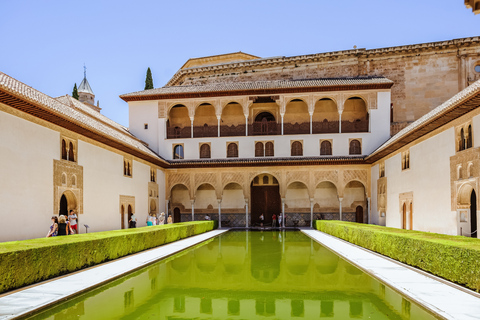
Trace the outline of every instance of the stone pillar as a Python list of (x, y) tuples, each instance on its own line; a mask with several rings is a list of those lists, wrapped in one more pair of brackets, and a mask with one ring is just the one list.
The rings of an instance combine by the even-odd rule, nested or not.
[(221, 222), (221, 201), (222, 201), (221, 199), (217, 199), (218, 205), (219, 222), (219, 228), (221, 228), (222, 227)]
[(312, 122), (313, 116), (313, 112), (309, 112), (310, 118), (310, 134), (314, 133), (313, 132), (313, 120)]
[(339, 197), (338, 200), (339, 198), (339, 220), (342, 221), (342, 200), (344, 199)]
[(371, 198), (369, 197), (367, 197), (367, 224), (370, 224), (370, 220), (371, 208), (370, 209)]
[(339, 110), (339, 133), (340, 133), (342, 132), (341, 127), (342, 115), (342, 111), (344, 110)]
[(246, 132), (245, 136), (248, 136), (248, 114), (244, 114), (245, 118), (245, 132)]
[(282, 216), (283, 220), (282, 225), (284, 229), (286, 227), (285, 224), (286, 219), (285, 214), (285, 200), (287, 199), (283, 198), (281, 199), (282, 205)]
[(194, 221), (194, 206), (195, 200), (191, 200), (191, 204), (192, 210), (191, 208), (192, 214), (192, 221)]
[(164, 131), (164, 139), (167, 139), (168, 130), (167, 126), (167, 122), (168, 120), (166, 117), (164, 120), (164, 128), (165, 126)]
[(169, 212), (169, 201), (167, 198), (165, 205), (165, 211), (166, 215), (164, 217), (164, 222), (163, 220), (164, 225), (166, 223), (165, 219), (168, 218)]
[(285, 134), (284, 133), (284, 113), (280, 113), (281, 119), (281, 135)]
[(217, 123), (218, 131), (218, 137), (220, 137), (220, 131), (221, 117), (220, 115), (217, 115), (218, 125)]
[(311, 218), (310, 223), (310, 227), (313, 227), (313, 214), (314, 198), (310, 198), (310, 216)]
[(248, 199), (245, 199), (245, 207), (246, 209), (245, 214), (246, 222), (245, 226), (247, 229), (249, 225), (248, 222)]
[(191, 138), (195, 137), (194, 136), (194, 129), (193, 131), (194, 127), (194, 117), (190, 117), (191, 123)]

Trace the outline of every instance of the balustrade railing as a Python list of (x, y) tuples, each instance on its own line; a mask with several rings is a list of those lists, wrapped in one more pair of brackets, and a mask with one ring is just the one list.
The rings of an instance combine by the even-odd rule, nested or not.
[(310, 132), (310, 124), (309, 122), (305, 122), (303, 123), (297, 123), (293, 124), (289, 123), (284, 123), (284, 127), (283, 131), (285, 135), (292, 134), (309, 134)]
[(368, 118), (362, 118), (364, 119), (359, 119), (352, 121), (343, 121), (342, 119), (342, 122), (341, 127), (342, 125), (341, 132), (344, 133), (367, 132), (368, 132), (369, 128), (368, 127), (369, 123)]
[(197, 126), (193, 127), (193, 134), (194, 138), (203, 137), (218, 137), (218, 128), (215, 124), (215, 126)]
[(234, 126), (236, 125), (228, 126), (220, 126), (220, 135), (223, 136), (245, 136), (246, 134), (245, 129), (245, 125), (243, 124), (244, 125), (240, 125)]
[(167, 129), (167, 139), (187, 138), (191, 138), (191, 127), (186, 127), (182, 128), (178, 127), (170, 127), (168, 128)]
[(278, 124), (274, 121), (270, 121), (266, 122), (254, 122), (253, 124), (249, 125), (249, 135), (277, 135), (281, 134), (281, 124)]
[(331, 121), (323, 120), (325, 121), (317, 122), (312, 122), (312, 132), (313, 134), (324, 133), (339, 133), (339, 121)]

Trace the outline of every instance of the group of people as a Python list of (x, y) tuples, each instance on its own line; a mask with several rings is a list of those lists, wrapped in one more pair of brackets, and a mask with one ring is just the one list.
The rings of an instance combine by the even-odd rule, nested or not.
[(71, 209), (67, 218), (65, 215), (55, 216), (51, 216), (52, 223), (46, 237), (62, 236), (74, 234), (78, 234), (78, 230), (77, 217), (76, 213)]
[[(272, 226), (273, 228), (277, 227), (277, 216), (278, 215), (274, 214), (272, 216)], [(264, 223), (265, 217), (264, 219), (264, 214), (262, 213), (259, 218), (260, 220), (260, 226), (263, 227), (264, 227)], [(278, 221), (279, 227), (282, 227), (282, 217), (281, 213), (278, 217)]]
[[(147, 226), (162, 225), (164, 224), (165, 220), (165, 214), (166, 213), (162, 212), (157, 219), (156, 215), (147, 215), (146, 222)], [(132, 214), (128, 222), (129, 224), (129, 228), (136, 228), (137, 220), (135, 214)], [(167, 225), (173, 223), (173, 219), (172, 219), (171, 215), (168, 215), (167, 221)]]

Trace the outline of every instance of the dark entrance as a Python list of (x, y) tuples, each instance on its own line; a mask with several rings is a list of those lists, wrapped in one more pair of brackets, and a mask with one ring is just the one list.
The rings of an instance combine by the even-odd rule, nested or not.
[(278, 217), (281, 212), (281, 202), (279, 190), (279, 185), (277, 179), (271, 175), (267, 174), (263, 174), (254, 178), (254, 179), (251, 185), (251, 226), (261, 226), (260, 216), (263, 212), (264, 216), (264, 226), (272, 226), (272, 215), (274, 214)]
[(66, 198), (64, 194), (63, 194), (60, 200), (60, 208), (59, 215), (63, 215), (68, 216), (68, 203)]
[(132, 226), (130, 222), (130, 221), (132, 214), (132, 209), (131, 205), (128, 205), (128, 214), (129, 228), (133, 227)]
[(121, 207), (121, 229), (125, 229), (125, 209), (123, 205)]
[(477, 238), (477, 205), (476, 194), (474, 190), (473, 189), (471, 194), (470, 201), (471, 202), (470, 209), (470, 213), (471, 229), (471, 233), (472, 231), (471, 237), (476, 238)]
[(181, 218), (180, 209), (177, 207), (175, 208), (174, 209), (173, 222), (177, 223), (180, 222), (181, 222)]
[(356, 222), (359, 223), (364, 223), (363, 218), (363, 207), (361, 206), (357, 206), (356, 209)]

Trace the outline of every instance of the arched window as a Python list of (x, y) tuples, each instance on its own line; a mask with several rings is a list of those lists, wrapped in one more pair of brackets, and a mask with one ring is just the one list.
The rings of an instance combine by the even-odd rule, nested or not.
[(255, 157), (263, 157), (264, 155), (264, 146), (262, 142), (257, 142), (255, 145)]
[(127, 160), (127, 175), (130, 176), (131, 176), (131, 166), (129, 162)]
[(206, 144), (202, 144), (200, 148), (200, 158), (209, 158), (211, 157), (210, 152), (210, 145)]
[(467, 137), (467, 148), (471, 148), (473, 144), (472, 141), (472, 129), (471, 125), (468, 126)]
[(265, 148), (265, 156), (268, 156), (273, 157), (274, 155), (274, 146), (273, 142), (270, 142), (270, 141), (266, 143)]
[(66, 143), (64, 139), (62, 139), (62, 158), (63, 160), (67, 160), (67, 152)]
[(229, 143), (227, 149), (227, 157), (238, 157), (238, 147), (236, 143)]
[(460, 131), (460, 138), (459, 147), (459, 151), (461, 151), (465, 149), (465, 136), (463, 128)]
[(361, 145), (359, 141), (355, 139), (350, 141), (349, 154), (352, 155), (357, 155), (361, 154)]
[(303, 154), (303, 148), (302, 143), (298, 141), (294, 141), (291, 146), (291, 156), (302, 156)]
[(173, 154), (173, 159), (184, 159), (184, 152), (183, 145), (177, 145), (174, 147)]
[(263, 184), (264, 185), (268, 185), (269, 183), (269, 178), (266, 174), (264, 177), (263, 175), (263, 182), (262, 180)]
[(73, 175), (71, 181), (72, 179), (72, 186), (76, 186), (76, 179), (75, 175)]
[(332, 149), (331, 142), (326, 140), (324, 141), (322, 141), (320, 148), (320, 155), (332, 155)]
[(68, 160), (74, 162), (75, 162), (74, 149), (73, 143), (71, 142), (70, 141), (69, 145)]

